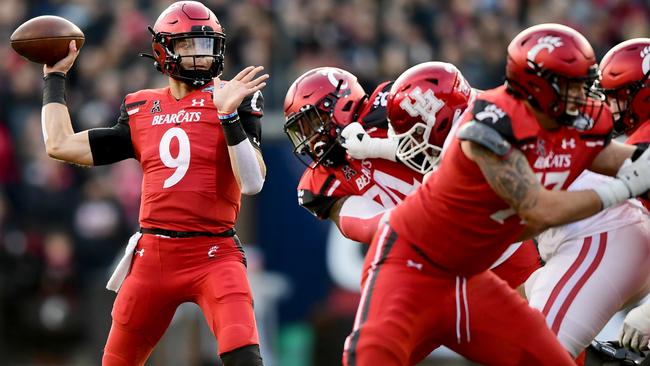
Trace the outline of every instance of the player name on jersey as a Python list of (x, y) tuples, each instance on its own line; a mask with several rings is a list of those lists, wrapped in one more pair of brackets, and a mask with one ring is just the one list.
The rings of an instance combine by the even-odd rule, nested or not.
[(569, 168), (571, 165), (571, 154), (555, 154), (551, 152), (546, 156), (538, 156), (534, 164), (534, 169), (562, 168)]
[(185, 110), (181, 110), (174, 114), (167, 114), (155, 115), (152, 120), (152, 125), (172, 124), (176, 124), (184, 122), (196, 122), (200, 121), (201, 117), (201, 112), (186, 112)]

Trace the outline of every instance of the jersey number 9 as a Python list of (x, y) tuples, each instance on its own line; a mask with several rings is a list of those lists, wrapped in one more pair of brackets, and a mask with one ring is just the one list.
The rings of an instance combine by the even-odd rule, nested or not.
[[(189, 167), (190, 161), (190, 146), (189, 139), (186, 133), (182, 128), (174, 127), (166, 131), (164, 135), (162, 136), (159, 147), (159, 152), (162, 163), (169, 168), (175, 169), (172, 175), (165, 180), (163, 184), (163, 188), (168, 188), (173, 186), (179, 182), (185, 175)], [(172, 139), (178, 139), (178, 153), (176, 157), (173, 157), (170, 150)]]

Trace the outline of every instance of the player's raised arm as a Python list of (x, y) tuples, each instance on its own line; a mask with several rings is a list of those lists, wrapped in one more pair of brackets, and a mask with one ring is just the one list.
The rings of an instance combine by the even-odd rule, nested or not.
[(74, 132), (65, 99), (65, 87), (66, 75), (72, 66), (79, 52), (74, 41), (70, 41), (68, 55), (51, 67), (44, 65), (44, 82), (42, 116), (42, 127), (47, 154), (51, 157), (60, 160), (86, 166), (94, 165), (87, 131), (78, 133)]
[(66, 75), (72, 66), (79, 52), (74, 41), (70, 41), (69, 54), (52, 67), (44, 66), (44, 77), (45, 83), (43, 91), (42, 128), (46, 150), (47, 154), (54, 159), (85, 166), (110, 164), (125, 159), (134, 157), (128, 122), (129, 118), (123, 103), (118, 123), (113, 128), (97, 128), (76, 133), (73, 129), (65, 98), (65, 89)]
[(253, 147), (240, 120), (237, 110), (245, 97), (262, 89), (265, 85), (269, 75), (265, 74), (255, 78), (258, 73), (263, 70), (262, 66), (255, 67), (249, 66), (243, 70), (231, 80), (226, 82), (215, 78), (215, 90), (213, 96), (213, 101), (218, 110), (220, 120), (228, 146), (231, 164), (236, 180), (242, 193), (248, 195), (253, 195), (261, 191), (265, 180), (266, 168), (260, 151)]

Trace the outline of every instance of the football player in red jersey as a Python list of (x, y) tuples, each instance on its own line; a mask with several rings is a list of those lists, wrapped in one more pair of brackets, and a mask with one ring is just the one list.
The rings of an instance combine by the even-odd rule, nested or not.
[[(634, 199), (606, 209), (593, 216), (570, 224), (552, 228), (537, 236), (540, 253), (546, 265), (530, 277), (526, 283), (526, 292), (531, 306), (540, 310), (546, 318), (548, 326), (557, 334), (560, 342), (574, 357), (586, 348), (614, 314), (627, 304), (633, 304), (650, 292), (650, 218), (638, 200)], [(617, 134), (626, 133), (631, 135), (628, 142), (650, 142), (650, 135), (643, 136), (644, 122), (650, 118), (649, 95), (647, 75), (650, 70), (650, 57), (645, 57), (650, 51), (650, 38), (626, 41), (610, 50), (600, 63), (601, 75), (600, 86), (604, 91), (614, 115), (614, 129)], [(588, 189), (609, 182), (612, 178), (589, 172), (584, 172), (570, 185), (569, 190)], [(628, 319), (633, 325), (643, 321), (639, 310), (630, 314)], [(638, 349), (638, 341), (623, 336), (623, 343)]]
[[(619, 133), (624, 133), (628, 135), (627, 143), (647, 146), (650, 142), (650, 38), (638, 38), (626, 41), (612, 48), (603, 58), (600, 64), (601, 76), (600, 85), (603, 89), (611, 107), (615, 118), (614, 129)], [(621, 344), (632, 349), (647, 351), (650, 337), (650, 302), (646, 302), (628, 313), (620, 333)], [(646, 207), (650, 207), (648, 200), (644, 199), (642, 201)]]
[[(394, 99), (390, 105), (385, 98), (393, 82), (386, 82), (379, 85), (368, 99), (354, 75), (338, 68), (324, 67), (311, 70), (299, 77), (290, 88), (285, 99), (286, 131), (298, 153), (313, 161), (301, 178), (298, 188), (299, 203), (320, 219), (330, 218), (347, 238), (363, 243), (369, 244), (382, 216), (420, 186), (424, 174), (433, 170), (445, 139), (459, 117), (473, 97), (473, 90), (455, 66), (441, 62), (427, 62), (415, 66), (404, 72), (404, 77), (409, 79), (409, 88), (420, 90), (423, 98), (436, 104), (430, 119), (425, 121), (417, 116), (410, 116), (402, 108), (394, 108), (402, 101)], [(534, 246), (530, 243), (492, 269), (513, 287), (517, 287), (540, 265)], [(374, 148), (372, 158), (351, 159), (342, 147), (356, 136), (349, 135), (344, 143), (340, 137), (342, 127), (348, 131), (352, 124), (358, 125), (365, 143), (369, 139)], [(368, 149), (364, 147), (363, 153), (367, 155)], [(391, 116), (389, 125), (386, 116)]]
[(251, 292), (246, 273), (244, 252), (233, 228), (239, 210), (241, 194), (255, 194), (262, 189), (266, 169), (259, 149), (262, 108), (261, 92), (269, 75), (256, 76), (263, 67), (247, 67), (230, 81), (219, 80), (223, 66), (225, 34), (214, 13), (195, 0), (172, 3), (161, 15), (151, 30), (155, 67), (169, 79), (169, 87), (139, 91), (125, 96), (117, 124), (111, 128), (99, 128), (77, 133), (73, 131), (64, 95), (66, 73), (70, 70), (78, 53), (72, 41), (68, 56), (51, 67), (44, 66), (45, 80), (42, 115), (46, 152), (53, 158), (85, 166), (110, 164), (128, 158), (140, 161), (143, 171), (140, 231), (131, 238), (125, 254), (107, 287), (119, 292), (112, 310), (113, 323), (104, 351), (102, 366), (143, 365), (170, 322), (178, 305), (184, 302), (195, 302), (202, 310), (219, 343), (220, 356), (225, 365), (262, 365), (257, 329), (253, 313)]
[[(480, 94), (461, 119), (461, 126), (442, 158), (435, 174), (391, 212), (387, 223), (380, 226), (364, 263), (362, 296), (353, 330), (345, 342), (344, 365), (413, 365), (437, 345), (442, 344), (481, 364), (494, 365), (573, 365), (573, 360), (546, 325), (544, 317), (487, 269), (510, 243), (527, 238), (544, 229), (580, 219), (645, 192), (650, 186), (650, 152), (611, 141), (612, 115), (599, 96), (590, 91), (597, 69), (594, 53), (587, 40), (575, 30), (558, 24), (542, 24), (522, 31), (509, 45), (505, 85)], [(563, 190), (586, 168), (618, 178), (592, 190), (569, 192)], [(403, 86), (398, 79), (392, 87), (389, 102)], [(623, 162), (634, 154), (637, 149), (639, 158), (623, 167)], [(407, 266), (411, 262), (423, 263), (417, 268)]]

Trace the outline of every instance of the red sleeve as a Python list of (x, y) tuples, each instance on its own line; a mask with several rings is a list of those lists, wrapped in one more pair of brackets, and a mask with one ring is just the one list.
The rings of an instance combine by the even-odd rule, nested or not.
[(346, 237), (352, 240), (365, 244), (370, 244), (377, 230), (379, 223), (385, 212), (381, 212), (376, 215), (369, 218), (362, 218), (350, 216), (340, 216), (339, 227), (342, 234)]
[(304, 173), (298, 185), (298, 200), (299, 204), (320, 219), (325, 219), (329, 218), (331, 208), (339, 198), (346, 196), (340, 188), (341, 181), (334, 172), (322, 166), (314, 168), (308, 168)]
[(626, 141), (627, 144), (650, 143), (650, 120), (641, 124), (640, 126)]

